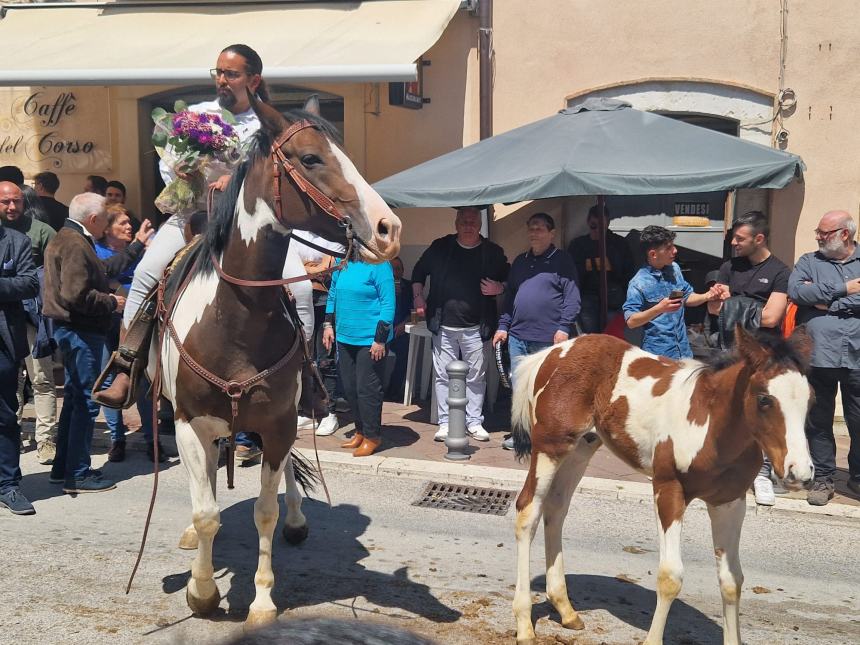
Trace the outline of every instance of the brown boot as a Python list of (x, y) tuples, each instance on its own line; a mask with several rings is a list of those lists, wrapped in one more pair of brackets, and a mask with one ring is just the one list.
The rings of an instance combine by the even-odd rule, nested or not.
[(357, 431), (352, 438), (346, 442), (341, 445), (342, 448), (351, 449), (355, 449), (359, 447), (363, 443), (364, 439), (363, 435)]
[(379, 438), (375, 439), (365, 438), (364, 439), (360, 446), (353, 451), (353, 457), (359, 457), (370, 456), (379, 448), (382, 442)]
[(107, 389), (92, 393), (92, 398), (95, 402), (108, 407), (116, 409), (121, 409), (127, 398), (128, 392), (130, 385), (130, 378), (128, 374), (124, 372), (117, 372), (112, 383)]

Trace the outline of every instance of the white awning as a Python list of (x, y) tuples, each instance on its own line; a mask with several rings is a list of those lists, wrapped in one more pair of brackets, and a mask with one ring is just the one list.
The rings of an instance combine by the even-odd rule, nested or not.
[(360, 2), (316, 2), (155, 0), (131, 2), (116, 2), (4, 5), (0, 20), (0, 42), (4, 43), (0, 63), (0, 86), (60, 85), (177, 84), (210, 81), (209, 73), (222, 47), (241, 42), (257, 50), (264, 63), (264, 78), (268, 81), (308, 82), (312, 81), (339, 82), (406, 81), (417, 78), (415, 61), (437, 41), (460, 5), (460, 0), (368, 0)]

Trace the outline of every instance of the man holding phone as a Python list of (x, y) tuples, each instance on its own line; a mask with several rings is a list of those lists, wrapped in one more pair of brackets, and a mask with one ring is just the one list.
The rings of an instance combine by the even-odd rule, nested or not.
[(640, 268), (628, 285), (627, 298), (622, 308), (628, 328), (644, 327), (643, 350), (674, 359), (692, 358), (693, 354), (687, 336), (682, 306), (697, 306), (724, 298), (724, 290), (716, 284), (703, 294), (694, 293), (692, 287), (684, 278), (676, 261), (677, 249), (674, 244), (675, 233), (661, 226), (646, 226), (641, 235), (640, 242), (646, 255), (646, 265)]

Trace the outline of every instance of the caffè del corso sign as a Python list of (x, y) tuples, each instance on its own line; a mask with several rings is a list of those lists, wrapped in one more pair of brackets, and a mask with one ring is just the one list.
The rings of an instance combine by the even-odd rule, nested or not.
[(46, 169), (60, 173), (90, 173), (107, 172), (111, 170), (110, 110), (108, 89), (83, 87), (67, 88), (53, 87), (35, 88), (8, 88), (0, 90), (0, 165), (18, 165), (28, 177)]

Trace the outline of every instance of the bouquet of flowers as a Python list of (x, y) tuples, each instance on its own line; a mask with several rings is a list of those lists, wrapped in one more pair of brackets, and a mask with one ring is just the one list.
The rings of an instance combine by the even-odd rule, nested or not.
[(207, 185), (224, 174), (229, 174), (241, 159), (240, 141), (234, 127), (235, 119), (229, 111), (222, 110), (220, 115), (211, 113), (197, 113), (188, 110), (184, 102), (176, 101), (173, 114), (159, 107), (152, 111), (152, 118), (155, 124), (152, 140), (158, 154), (179, 176), (169, 183), (154, 201), (160, 212), (186, 216), (205, 206)]

